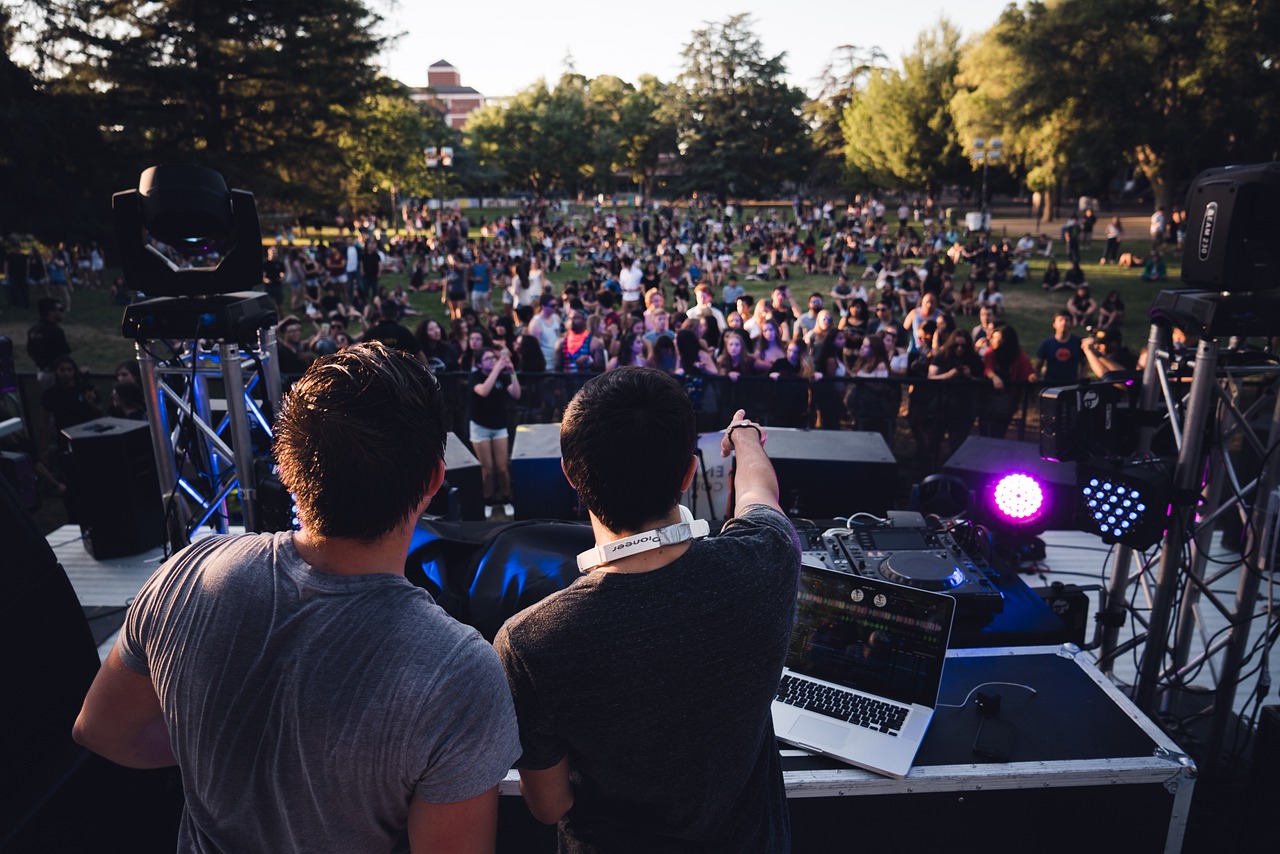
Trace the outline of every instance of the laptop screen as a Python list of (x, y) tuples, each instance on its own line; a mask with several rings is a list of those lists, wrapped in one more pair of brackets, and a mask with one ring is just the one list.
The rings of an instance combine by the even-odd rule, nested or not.
[(936, 703), (955, 605), (952, 597), (868, 578), (803, 567), (798, 591), (796, 618), (789, 645), (787, 667), (799, 673), (905, 703), (917, 703), (932, 707)]

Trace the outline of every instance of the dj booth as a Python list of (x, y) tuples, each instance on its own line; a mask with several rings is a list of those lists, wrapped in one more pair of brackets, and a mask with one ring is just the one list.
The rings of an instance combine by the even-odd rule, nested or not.
[[(1016, 573), (998, 573), (976, 560), (961, 563), (973, 588), (1000, 592), (998, 607), (988, 599), (956, 617), (936, 715), (908, 776), (900, 781), (781, 745), (795, 851), (809, 851), (845, 837), (859, 846), (881, 843), (899, 850), (1063, 851), (1078, 854), (1093, 847), (1137, 852), (1181, 850), (1196, 773), (1194, 764), (1071, 643), (1073, 632)], [(445, 607), (463, 609), (460, 615), (491, 638), (506, 617), (577, 578), (573, 556), (594, 542), (588, 525), (531, 521), (490, 531), (460, 569), (470, 531), (441, 523), (421, 531), (410, 562), (410, 577), (427, 586)], [(554, 829), (534, 823), (519, 797), (518, 774), (511, 770), (501, 788), (499, 851), (518, 852), (554, 851)], [(807, 561), (819, 558), (826, 522), (800, 531)], [(885, 553), (846, 546), (852, 561), (883, 560)], [(944, 537), (926, 542), (930, 555), (952, 548)]]
[[(1195, 765), (1072, 645), (994, 649), (953, 649), (948, 657), (939, 704), (959, 705), (982, 683), (999, 683), (980, 688), (989, 709), (981, 709), (972, 697), (962, 708), (939, 707), (907, 778), (894, 779), (781, 746), (792, 823), (793, 851), (829, 850), (838, 839), (836, 850), (1035, 852), (1176, 852), (1181, 850), (1196, 776)], [(513, 769), (502, 784), (499, 832), (499, 852), (543, 852), (555, 850), (554, 829), (534, 823), (519, 797), (518, 775)], [(997, 694), (998, 711), (988, 711)]]

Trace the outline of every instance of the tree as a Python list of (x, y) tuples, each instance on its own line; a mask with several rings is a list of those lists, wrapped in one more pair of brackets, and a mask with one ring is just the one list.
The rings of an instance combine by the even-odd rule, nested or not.
[(466, 143), (482, 166), (500, 171), (512, 187), (526, 187), (540, 196), (556, 188), (571, 191), (592, 174), (593, 156), (586, 98), (586, 80), (580, 74), (564, 73), (553, 91), (543, 79), (513, 96), (506, 107), (490, 105), (472, 113), (464, 130)]
[(841, 123), (846, 143), (845, 150), (850, 167), (871, 178), (877, 185), (919, 187), (933, 195), (942, 181), (960, 176), (968, 170), (957, 140), (951, 113), (959, 55), (959, 33), (945, 18), (934, 29), (921, 33), (914, 50), (903, 59), (903, 70), (876, 70), (871, 72), (865, 90), (853, 96)]
[(41, 44), (57, 46), (40, 54), (49, 76), (60, 76), (68, 89), (94, 95), (95, 111), (115, 148), (133, 159), (136, 169), (154, 162), (192, 160), (222, 171), (231, 183), (280, 202), (317, 203), (336, 190), (346, 172), (341, 139), (350, 130), (363, 98), (376, 91), (374, 59), (385, 41), (374, 32), (380, 19), (358, 0), (277, 0), (271, 4), (242, 0), (213, 4), (166, 0), (36, 0), (46, 12)]
[(746, 15), (737, 15), (695, 31), (683, 52), (684, 67), (679, 77), (681, 112), (678, 138), (684, 181), (690, 189), (705, 188), (721, 196), (757, 194), (764, 188), (800, 179), (808, 169), (809, 153), (806, 129), (800, 115), (805, 93), (784, 83), (785, 54), (767, 57), (759, 38), (751, 31), (751, 19)]
[(437, 110), (417, 105), (410, 100), (407, 88), (384, 78), (380, 82), (380, 92), (366, 98), (353, 113), (349, 131), (341, 136), (340, 143), (344, 159), (350, 169), (343, 183), (347, 203), (352, 209), (367, 206), (370, 193), (385, 193), (395, 214), (399, 199), (410, 196), (440, 196), (442, 182), (457, 176), (458, 168), (428, 176), (423, 150), (430, 145), (457, 146), (457, 133), (449, 128)]
[(1142, 171), (1152, 185), (1155, 205), (1171, 208), (1182, 186), (1204, 166), (1276, 158), (1280, 127), (1280, 5), (1249, 0), (1202, 0), (1193, 4), (1171, 0), (1062, 0), (1053, 3), (1029, 2), (1023, 8), (1009, 7), (995, 26), (961, 58), (961, 90), (953, 106), (962, 129), (1002, 130), (1008, 148), (1027, 169), (1030, 188), (1056, 191), (1073, 164), (1086, 174), (1106, 174), (1106, 163), (1125, 159)]
[(854, 176), (849, 171), (845, 152), (846, 140), (842, 125), (844, 113), (856, 96), (865, 86), (870, 75), (876, 70), (887, 66), (888, 58), (879, 47), (862, 48), (846, 43), (835, 48), (830, 59), (818, 77), (819, 94), (804, 106), (804, 118), (810, 128), (811, 142), (816, 157), (809, 178), (810, 185), (830, 186), (855, 181)]

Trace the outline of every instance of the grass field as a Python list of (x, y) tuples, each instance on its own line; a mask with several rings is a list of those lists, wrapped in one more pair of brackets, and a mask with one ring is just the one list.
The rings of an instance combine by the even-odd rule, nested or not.
[[(106, 290), (76, 290), (64, 325), (77, 362), (95, 373), (110, 374), (119, 361), (135, 357), (133, 342), (121, 337), (122, 308), (112, 305)], [(1168, 257), (1170, 284), (1161, 286), (1140, 282), (1138, 270), (1098, 265), (1103, 241), (1095, 237), (1093, 247), (1085, 252), (1083, 265), (1094, 295), (1099, 303), (1112, 288), (1120, 292), (1127, 306), (1123, 328), (1125, 341), (1135, 353), (1145, 343), (1148, 326), (1146, 310), (1160, 287), (1177, 287), (1180, 259)], [(1033, 260), (1029, 284), (1004, 286), (1006, 321), (1018, 330), (1024, 349), (1034, 352), (1039, 342), (1051, 334), (1051, 314), (1065, 305), (1069, 292), (1045, 293), (1038, 284), (1047, 260), (1038, 256)], [(25, 352), (26, 330), (37, 318), (35, 303), (41, 292), (32, 292), (30, 307), (24, 309), (0, 305), (0, 334), (12, 339), (18, 372), (33, 372), (36, 368)], [(810, 276), (794, 268), (790, 283), (794, 297), (803, 305), (810, 292), (828, 293), (835, 279), (825, 275)], [(1021, 207), (996, 208), (992, 222), (993, 235), (1008, 234), (1014, 238), (1033, 228), (1020, 217)], [(1135, 210), (1125, 220), (1127, 239), (1121, 249), (1143, 256), (1147, 248), (1145, 215)], [(425, 315), (442, 318), (445, 313), (438, 293), (411, 293), (411, 303)], [(558, 287), (587, 274), (567, 262), (549, 278)], [(769, 294), (771, 284), (743, 282), (748, 292), (758, 297)], [(408, 274), (385, 274), (381, 283), (391, 286), (407, 284)], [(954, 279), (958, 286), (968, 275), (968, 266), (960, 266)], [(1055, 241), (1059, 266), (1066, 271), (1060, 241)], [(491, 220), (504, 211), (486, 208), (482, 213)], [(108, 267), (103, 279), (111, 282), (119, 272)], [(1061, 221), (1045, 229), (1056, 237)], [(337, 235), (332, 228), (323, 235), (324, 240)], [(789, 216), (791, 206), (777, 206)], [(409, 318), (411, 328), (421, 318)]]

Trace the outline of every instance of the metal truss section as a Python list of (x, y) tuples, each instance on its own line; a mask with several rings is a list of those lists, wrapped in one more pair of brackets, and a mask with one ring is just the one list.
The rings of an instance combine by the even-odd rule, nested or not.
[(154, 454), (165, 503), (170, 546), (174, 551), (187, 545), (196, 529), (206, 525), (226, 534), (231, 514), (227, 502), (236, 496), (246, 531), (262, 531), (255, 464), (270, 445), (273, 415), (280, 406), (280, 381), (274, 327), (259, 329), (257, 347), (245, 350), (234, 342), (191, 340), (161, 345), (172, 347), (171, 355), (163, 358), (155, 352), (157, 341), (138, 341), (137, 354), (152, 432)]

